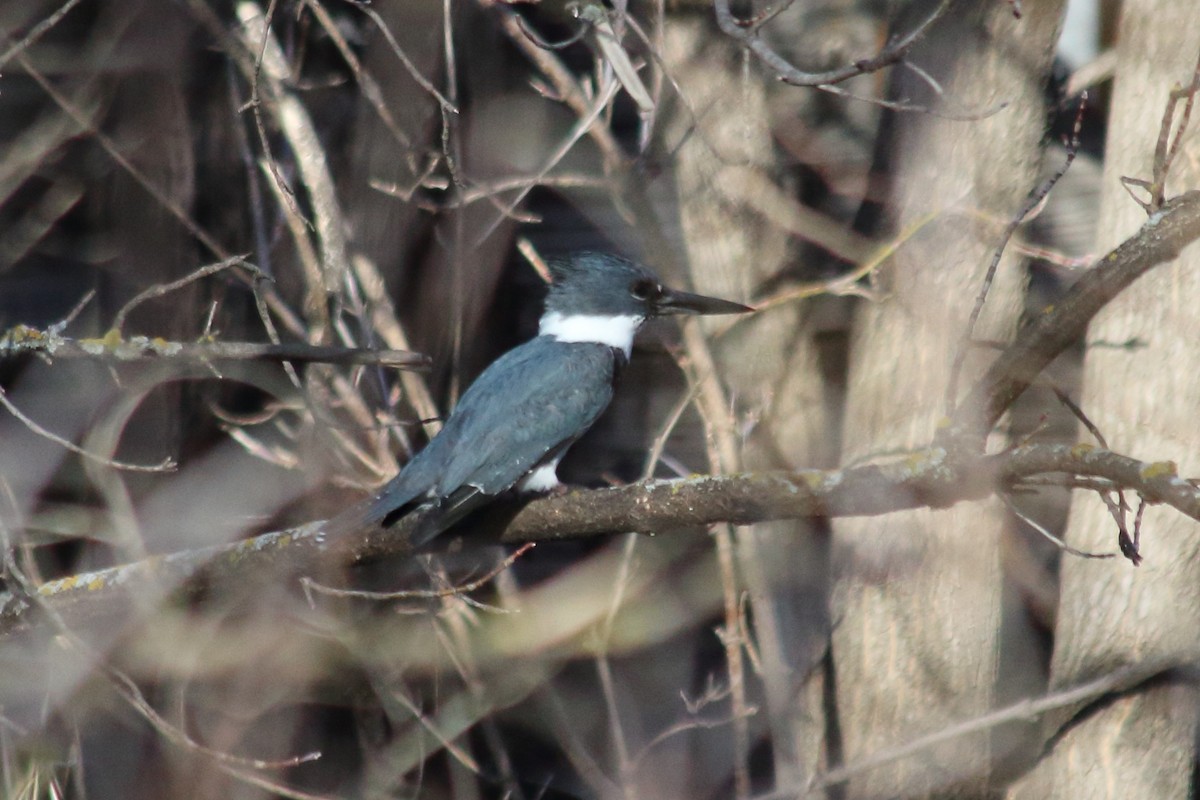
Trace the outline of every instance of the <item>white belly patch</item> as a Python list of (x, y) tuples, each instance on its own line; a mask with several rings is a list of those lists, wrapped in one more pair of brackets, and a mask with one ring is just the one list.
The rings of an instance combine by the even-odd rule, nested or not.
[(560, 484), (556, 472), (559, 458), (536, 467), (518, 482), (518, 491), (522, 493), (537, 493), (546, 492), (556, 489)]

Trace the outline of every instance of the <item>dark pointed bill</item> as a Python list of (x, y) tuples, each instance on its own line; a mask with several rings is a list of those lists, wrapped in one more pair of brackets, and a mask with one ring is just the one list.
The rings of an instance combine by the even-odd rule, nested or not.
[(754, 308), (730, 301), (671, 289), (664, 287), (661, 293), (654, 301), (655, 312), (660, 315), (681, 314), (737, 314), (753, 312)]

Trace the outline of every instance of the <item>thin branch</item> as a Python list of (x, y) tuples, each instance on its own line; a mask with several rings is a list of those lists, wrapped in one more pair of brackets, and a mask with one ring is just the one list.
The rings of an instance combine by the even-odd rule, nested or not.
[(1090, 702), (1118, 692), (1127, 692), (1178, 665), (1149, 662), (1123, 668), (1083, 684), (1034, 699), (1023, 700), (1010, 706), (911, 740), (902, 745), (885, 749), (860, 760), (817, 776), (807, 787), (783, 787), (766, 795), (759, 796), (756, 800), (779, 800), (796, 797), (798, 793), (809, 795), (848, 781), (855, 776), (925, 751), (945, 742), (992, 729), (1011, 722), (1036, 719), (1049, 712)]
[(384, 36), (392, 50), (416, 83), (433, 97), (444, 111), (455, 114), (459, 113), (457, 107), (440, 92), (420, 71), (400, 46), (388, 26), (376, 11), (365, 2), (358, 0), (345, 0), (365, 14), (374, 22)]
[(1018, 334), (1016, 339), (989, 367), (954, 413), (951, 424), (940, 438), (946, 442), (964, 434), (974, 442), (988, 431), (1045, 367), (1083, 335), (1095, 314), (1135, 280), (1156, 266), (1174, 260), (1185, 247), (1200, 238), (1200, 191), (1191, 191), (1166, 202), (1161, 211), (1151, 216), (1136, 233), (1100, 259), (1078, 279), (1060, 300), (1037, 316)]
[(859, 75), (877, 71), (900, 61), (938, 19), (942, 17), (953, 4), (953, 0), (944, 0), (920, 23), (908, 33), (898, 37), (893, 37), (877, 55), (834, 70), (816, 73), (798, 69), (775, 51), (758, 33), (756, 26), (736, 18), (731, 9), (730, 0), (714, 0), (714, 8), (719, 27), (726, 34), (747, 48), (785, 83), (797, 86), (822, 87), (843, 82)]
[(1066, 157), (1058, 169), (1030, 193), (1024, 206), (1008, 223), (1003, 230), (968, 319), (966, 330), (957, 350), (952, 364), (944, 402), (947, 415), (952, 413), (957, 397), (958, 383), (968, 350), (968, 344), (974, 340), (975, 329), (997, 272), (1001, 259), (1009, 241), (1019, 226), (1027, 220), (1047, 199), (1053, 188), (1066, 173), (1075, 159), (1080, 143), (1079, 138), (1087, 96), (1081, 98), (1075, 120), (1071, 138), (1066, 144)]
[(1013, 514), (1036, 532), (1053, 544), (1059, 549), (1071, 555), (1088, 559), (1109, 559), (1115, 556), (1111, 553), (1094, 553), (1074, 548), (1058, 537), (1053, 534), (1043, 526), (1019, 510), (1007, 495), (1002, 495), (1003, 500)]
[[(526, 192), (537, 187), (572, 188), (607, 188), (612, 182), (607, 178), (579, 173), (564, 173), (556, 175), (513, 176), (475, 184), (460, 193), (453, 199), (442, 202), (429, 202), (413, 196), (413, 190), (396, 184), (371, 180), (369, 186), (386, 194), (412, 202), (423, 210), (436, 211), (462, 207), (481, 200), (491, 200), (499, 193), (518, 189)], [(443, 190), (450, 188), (448, 182), (441, 179), (428, 179), (419, 184), (427, 188)]]
[(609, 17), (609, 12), (599, 2), (581, 2), (574, 5), (576, 17), (590, 24), (595, 33), (595, 40), (604, 59), (618, 80), (636, 104), (643, 115), (655, 111), (655, 103), (637, 73), (636, 69), (620, 41), (620, 36), (614, 29)]
[(666, 443), (677, 425), (683, 413), (696, 399), (699, 389), (699, 384), (693, 383), (668, 413), (659, 431), (654, 438), (648, 451), (641, 477), (645, 481), (652, 477), (660, 460), (662, 459)]
[(82, 0), (68, 0), (63, 5), (32, 28), (26, 36), (16, 42), (0, 55), (0, 71), (11, 60), (22, 53), (36, 42), (46, 33), (63, 19)]
[(1107, 493), (1100, 493), (1100, 497), (1113, 518), (1118, 530), (1118, 546), (1122, 554), (1132, 562), (1135, 567), (1141, 564), (1142, 557), (1135, 546), (1127, 526), (1127, 518), (1130, 508), (1125, 498), (1124, 493), (1118, 490), (1112, 493), (1116, 495), (1116, 501)]
[[(722, 589), (724, 619), (722, 641), (724, 647), (729, 677), (731, 710), (733, 717), (733, 765), (735, 798), (745, 800), (750, 794), (750, 763), (749, 706), (747, 701), (738, 580), (737, 559), (756, 559), (755, 543), (748, 531), (735, 531), (730, 524), (723, 524), (715, 532), (714, 540)], [(696, 320), (692, 318), (681, 325), (688, 360), (681, 363), (692, 387), (697, 391), (696, 406), (705, 427), (708, 459), (711, 471), (722, 474), (733, 473), (741, 469), (739, 441), (727, 396), (720, 382), (713, 354)], [(741, 546), (735, 549), (735, 532)]]
[[(787, 303), (820, 295), (856, 295), (873, 298), (879, 293), (862, 284), (862, 279), (874, 272), (904, 244), (931, 222), (939, 216), (940, 212), (932, 212), (917, 220), (890, 240), (876, 245), (870, 255), (851, 271), (823, 281), (796, 283), (787, 283), (773, 294), (754, 301), (751, 305), (759, 311)], [(736, 327), (740, 320), (732, 318), (727, 324), (728, 328)], [(727, 328), (720, 327), (714, 339)]]
[(549, 268), (547, 263), (528, 238), (524, 236), (519, 236), (516, 241), (516, 245), (518, 250), (534, 270), (540, 279), (546, 284), (552, 283), (552, 279)]
[(1056, 386), (1051, 386), (1051, 389), (1060, 403), (1072, 413), (1097, 441), (1100, 447), (1108, 449), (1109, 445), (1104, 435), (1078, 404), (1073, 401), (1063, 390)]
[[(537, 174), (534, 185), (540, 184), (548, 174), (570, 151), (589, 130), (593, 128), (603, 112), (612, 100), (620, 87), (619, 83), (613, 82), (603, 89), (594, 100), (592, 108), (575, 123), (559, 145), (552, 151)], [(515, 198), (503, 204), (500, 215), (475, 238), (476, 247), (491, 236), (503, 221), (511, 215), (531, 191), (532, 187), (519, 190)]]
[(1064, 93), (1067, 98), (1074, 97), (1082, 92), (1100, 84), (1112, 80), (1116, 72), (1118, 61), (1118, 55), (1115, 47), (1111, 47), (1096, 56), (1091, 62), (1080, 67), (1072, 73), (1067, 82)]
[[(89, 653), (109, 679), (111, 684), (126, 701), (142, 715), (163, 738), (179, 747), (205, 756), (225, 765), (263, 770), (282, 769), (317, 760), (321, 757), (320, 751), (313, 751), (284, 759), (268, 760), (240, 756), (208, 747), (196, 741), (183, 730), (169, 723), (149, 702), (134, 681), (119, 670), (101, 663), (99, 654)], [(82, 642), (68, 640), (74, 647), (83, 648)]]
[(577, 30), (564, 40), (557, 42), (549, 41), (536, 32), (522, 16), (516, 14), (516, 20), (522, 32), (539, 47), (546, 50), (561, 50), (580, 42), (586, 35), (589, 29), (586, 21), (578, 26)]
[[(180, 205), (155, 184), (121, 152), (113, 139), (98, 129), (88, 115), (65, 96), (37, 69), (24, 53), (18, 53), (16, 57), (23, 69), (79, 127), (83, 133), (95, 140), (111, 159), (180, 223), (189, 233), (218, 259), (228, 261), (232, 256), (214, 237), (196, 223)], [(270, 309), (293, 334), (300, 335), (306, 330), (300, 319), (269, 285), (265, 285), (239, 270), (239, 277), (254, 288), (256, 301)], [(264, 324), (273, 329), (269, 318), (264, 314)]]
[[(929, 72), (909, 61), (900, 61), (900, 65), (912, 72), (927, 85), (940, 102), (940, 106), (936, 108), (927, 107), (908, 103), (893, 103), (872, 98), (858, 98), (895, 110), (919, 111), (934, 117), (954, 121), (980, 121), (999, 113), (1008, 107), (1009, 101), (1000, 101), (991, 107), (971, 110), (946, 95), (944, 88)], [(826, 91), (844, 92), (835, 91), (835, 87), (822, 88)], [(946, 110), (948, 106), (959, 110)], [(845, 91), (844, 96), (854, 97)]]
[(23, 413), (8, 397), (6, 392), (0, 386), (0, 405), (35, 434), (51, 441), (67, 450), (87, 459), (108, 467), (121, 470), (135, 472), (161, 473), (175, 471), (176, 463), (168, 457), (157, 464), (149, 465), (136, 464), (112, 459), (86, 449), (46, 429)]
[[(734, 720), (732, 716), (711, 719), (696, 718), (679, 722), (665, 729), (650, 739), (632, 759), (633, 765), (638, 766), (654, 748), (674, 737), (683, 733), (696, 730), (709, 730), (727, 726), (732, 724)], [(747, 710), (750, 715), (757, 713), (757, 709), (751, 708)]]
[(427, 355), (404, 350), (353, 348), (311, 345), (303, 343), (272, 344), (268, 343), (204, 341), (188, 343), (142, 336), (122, 337), (114, 328), (103, 338), (74, 339), (62, 336), (51, 329), (41, 330), (19, 324), (0, 335), (0, 359), (34, 353), (51, 358), (88, 358), (124, 362), (164, 359), (168, 360), (207, 363), (222, 361), (287, 361), (303, 363), (325, 363), (347, 365), (378, 365), (410, 370), (427, 370), (431, 362)]
[[(1149, 181), (1122, 176), (1121, 182), (1132, 198), (1150, 215), (1161, 209), (1164, 203), (1167, 178), (1189, 124), (1196, 94), (1200, 89), (1200, 55), (1198, 59), (1189, 84), (1176, 86), (1169, 94), (1160, 128), (1153, 161), (1152, 176)], [(1143, 189), (1150, 197), (1144, 202), (1133, 193), (1133, 187)], [(1181, 100), (1184, 104), (1178, 125), (1174, 125), (1176, 108)], [(1176, 135), (1171, 135), (1174, 126)]]
[[(370, 72), (365, 69), (324, 5), (317, 0), (300, 0), (311, 10), (353, 74), (362, 92), (362, 95), (372, 107), (384, 125), (402, 146), (408, 148), (412, 147), (412, 140), (401, 128), (393, 116), (384, 99), (382, 90)], [(389, 32), (385, 32), (385, 36), (394, 44)], [(435, 92), (434, 98), (441, 100), (441, 96)]]
[[(504, 5), (490, 0), (478, 0), (481, 6), (492, 9), (499, 19), (502, 28), (508, 37), (549, 80), (563, 102), (582, 120), (591, 114), (591, 100), (584, 92), (571, 72), (554, 53), (541, 48), (527, 36), (521, 26), (519, 15)], [(587, 131), (602, 153), (607, 169), (614, 169), (627, 161), (624, 151), (609, 128), (600, 122), (593, 122)]]
[[(369, 310), (371, 327), (387, 345), (395, 349), (406, 350), (409, 346), (409, 340), (390, 297), (382, 274), (373, 261), (360, 253), (352, 257), (354, 276), (361, 288)], [(439, 410), (425, 381), (421, 376), (406, 370), (399, 375), (408, 403), (424, 422), (426, 432), (431, 439), (441, 428)]]
[[(300, 102), (282, 84), (288, 75), (286, 60), (281, 46), (274, 37), (270, 25), (276, 0), (272, 0), (265, 14), (256, 3), (243, 0), (235, 8), (242, 25), (241, 32), (247, 47), (259, 44), (262, 70), (255, 73), (255, 91), (264, 79), (272, 99), (269, 108), (280, 131), (292, 149), (300, 179), (307, 190), (320, 250), (323, 285), (306, 287), (310, 296), (305, 306), (310, 316), (311, 336), (323, 333), (328, 326), (328, 313), (321, 293), (336, 293), (349, 269), (349, 247), (345, 231), (346, 226), (322, 144), (310, 115)], [(262, 103), (254, 103), (256, 118), (261, 125), (260, 115)], [(272, 172), (278, 171), (272, 163)]]
[(491, 581), (514, 564), (517, 560), (535, 546), (535, 542), (527, 542), (482, 576), (465, 583), (451, 585), (435, 590), (404, 590), (388, 592), (346, 589), (324, 585), (306, 576), (301, 579), (301, 584), (306, 594), (311, 591), (320, 594), (337, 597), (388, 601), (406, 599), (438, 599), (469, 594)]
[(149, 300), (161, 297), (211, 275), (235, 267), (241, 267), (257, 278), (266, 277), (258, 268), (246, 261), (247, 255), (236, 255), (216, 263), (205, 265), (174, 281), (156, 284), (142, 291), (122, 306), (115, 315), (112, 328), (117, 331), (121, 331), (128, 316), (136, 307)]

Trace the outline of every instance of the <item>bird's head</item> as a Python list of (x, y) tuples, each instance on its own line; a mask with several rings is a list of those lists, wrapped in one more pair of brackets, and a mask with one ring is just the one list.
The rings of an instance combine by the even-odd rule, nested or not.
[(645, 320), (652, 317), (679, 314), (729, 314), (750, 312), (755, 309), (733, 302), (668, 288), (648, 269), (630, 260), (609, 253), (581, 252), (550, 263), (552, 281), (538, 332), (564, 341), (597, 342), (620, 348), (628, 354), (631, 348), (633, 335)]
[(623, 257), (607, 253), (581, 252), (551, 263), (550, 269), (553, 280), (546, 303), (546, 310), (564, 315), (623, 316), (639, 316), (643, 318), (676, 314), (730, 314), (750, 312), (754, 309), (738, 303), (672, 289), (664, 285), (653, 272), (643, 266)]

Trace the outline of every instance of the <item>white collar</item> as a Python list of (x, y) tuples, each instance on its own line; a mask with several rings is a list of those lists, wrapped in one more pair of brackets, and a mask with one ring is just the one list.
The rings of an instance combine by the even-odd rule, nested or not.
[(627, 358), (631, 356), (632, 343), (635, 334), (645, 320), (643, 316), (631, 315), (600, 315), (578, 314), (564, 315), (558, 312), (547, 312), (541, 318), (539, 325), (539, 335), (550, 336), (561, 342), (585, 342), (602, 344), (622, 350)]

